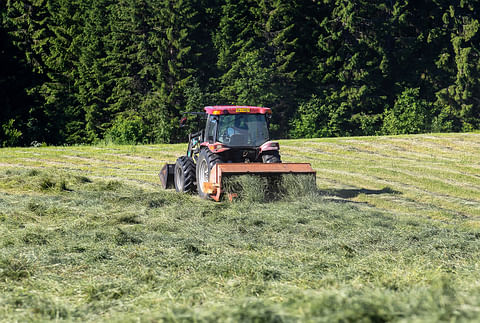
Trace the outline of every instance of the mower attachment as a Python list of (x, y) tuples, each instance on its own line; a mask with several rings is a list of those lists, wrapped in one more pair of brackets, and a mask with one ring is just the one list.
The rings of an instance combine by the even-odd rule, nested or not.
[(294, 174), (311, 174), (315, 177), (316, 173), (309, 163), (218, 163), (211, 169), (210, 173), (209, 182), (203, 183), (204, 192), (210, 195), (213, 200), (219, 201), (223, 192), (222, 185), (222, 176), (251, 174), (252, 175), (264, 175), (266, 176), (271, 175)]
[(175, 164), (165, 164), (161, 170), (159, 174), (160, 179), (162, 187), (165, 189), (172, 188), (174, 188), (174, 174)]

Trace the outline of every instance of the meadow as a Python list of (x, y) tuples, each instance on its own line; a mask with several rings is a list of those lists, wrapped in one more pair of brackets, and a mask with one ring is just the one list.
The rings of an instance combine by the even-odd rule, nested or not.
[(480, 321), (480, 133), (377, 137), (361, 137), (280, 141), (283, 162), (310, 162), (317, 173), (317, 187), (290, 192), (273, 201), (252, 196), (218, 203), (201, 200), (195, 195), (178, 194), (173, 190), (162, 190), (157, 175), (163, 163), (172, 162), (186, 150), (186, 145), (94, 146), (0, 148), (0, 321), (13, 322), (38, 321), (181, 322), (359, 322), (399, 322)]

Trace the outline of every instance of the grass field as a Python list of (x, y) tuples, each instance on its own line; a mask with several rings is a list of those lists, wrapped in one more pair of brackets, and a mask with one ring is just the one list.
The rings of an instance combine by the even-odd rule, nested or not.
[(17, 148), (0, 149), (0, 321), (105, 321), (136, 322), (169, 321), (342, 322), (357, 321), (370, 322), (401, 321), (405, 322), (480, 321), (480, 134), (435, 134), (410, 136), (322, 139), (280, 141), (283, 162), (310, 162), (317, 172), (317, 188), (298, 195), (287, 195), (275, 202), (247, 199), (232, 203), (203, 201), (194, 196), (161, 190), (157, 174), (163, 162), (174, 162), (187, 145), (95, 146)]

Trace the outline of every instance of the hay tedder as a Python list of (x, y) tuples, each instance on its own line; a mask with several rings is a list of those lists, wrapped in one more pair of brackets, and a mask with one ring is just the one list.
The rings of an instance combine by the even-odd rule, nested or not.
[[(228, 176), (249, 174), (270, 177), (277, 177), (283, 174), (310, 174), (315, 182), (315, 172), (309, 163), (282, 163), (279, 152), (279, 143), (269, 140), (268, 123), (271, 113), (271, 108), (243, 106), (210, 106), (204, 108), (205, 112), (197, 112), (189, 113), (206, 118), (206, 128), (189, 135), (188, 147), (186, 155), (179, 157), (175, 164), (165, 164), (159, 175), (163, 188), (175, 188), (177, 192), (191, 192), (198, 191), (199, 196), (206, 199), (211, 198), (218, 202), (224, 190), (222, 183)], [(181, 127), (188, 121), (186, 114), (181, 121)], [(235, 192), (228, 197), (235, 196)]]

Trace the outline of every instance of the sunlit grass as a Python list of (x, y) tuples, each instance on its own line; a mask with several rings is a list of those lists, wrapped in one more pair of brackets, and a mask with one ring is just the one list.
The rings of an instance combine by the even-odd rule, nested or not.
[(281, 142), (283, 161), (311, 162), (317, 173), (317, 187), (312, 180), (301, 176), (283, 176), (274, 192), (268, 192), (269, 181), (248, 176), (239, 177), (231, 189), (240, 195), (233, 203), (204, 201), (195, 196), (161, 190), (157, 174), (164, 161), (172, 162), (185, 151), (185, 145), (43, 147), (0, 149), (0, 317), (6, 321), (232, 321), (380, 322), (385, 321), (478, 321), (480, 317), (480, 227), (478, 223), (480, 199), (477, 195), (480, 152), (475, 149), (480, 141), (479, 134), (451, 134), (392, 137), (314, 139)]

